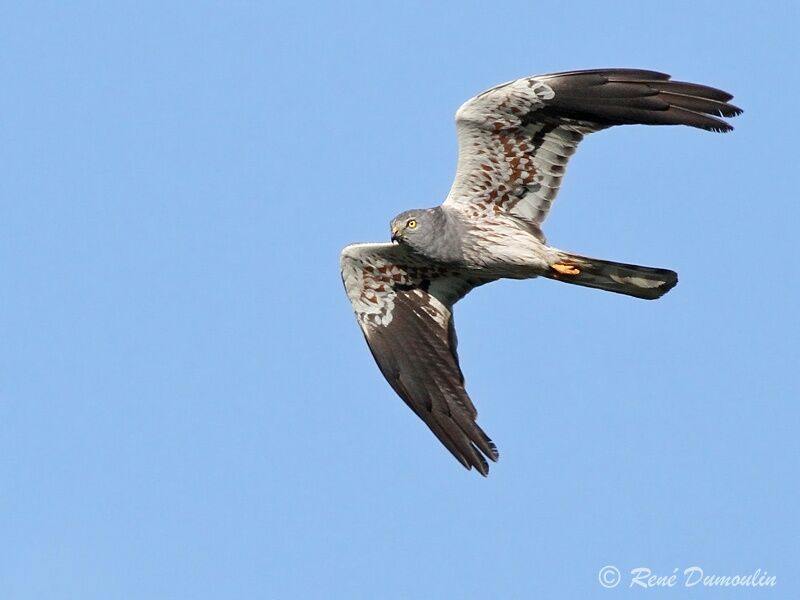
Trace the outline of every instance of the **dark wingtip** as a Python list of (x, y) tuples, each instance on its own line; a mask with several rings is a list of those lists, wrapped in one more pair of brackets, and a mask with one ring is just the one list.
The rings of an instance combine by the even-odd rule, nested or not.
[(734, 128), (731, 124), (723, 123), (725, 124), (713, 125), (701, 126), (700, 128), (710, 132), (717, 133), (728, 133), (734, 130)]
[(542, 77), (556, 94), (540, 112), (558, 117), (584, 120), (606, 126), (633, 124), (660, 125), (685, 125), (709, 131), (722, 133), (732, 131), (733, 127), (721, 119), (738, 116), (743, 112), (741, 108), (728, 103), (733, 96), (727, 92), (709, 86), (682, 81), (671, 80), (669, 75), (660, 72), (632, 69), (597, 69), (586, 71), (576, 71), (552, 74)]
[[(482, 454), (478, 454), (481, 463), (474, 465), (477, 471), (484, 477), (488, 477), (489, 471), (489, 465)], [(490, 439), (486, 438), (490, 451), (491, 452), (483, 452), (493, 462), (497, 462), (499, 459), (499, 453), (494, 443)]]
[[(718, 115), (723, 117), (730, 118), (736, 117), (742, 115), (744, 111), (740, 107), (733, 105), (726, 105), (727, 111), (728, 112)], [(709, 130), (718, 133), (728, 133), (734, 131), (734, 127), (726, 122), (724, 122), (724, 126), (717, 128), (709, 128)]]
[(720, 116), (733, 117), (740, 116), (745, 111), (739, 107), (735, 105), (728, 104), (729, 110), (730, 110), (730, 114), (724, 114)]
[(478, 460), (474, 465), (476, 469), (479, 473), (485, 477), (488, 476), (489, 470), (489, 466), (487, 462), (481, 454), (478, 454)]
[(489, 438), (488, 443), (491, 450), (488, 456), (493, 462), (497, 462), (500, 456), (497, 447)]
[(489, 458), (493, 463), (499, 461), (499, 453), (494, 443), (487, 437), (486, 442), (489, 448), (484, 449), (485, 445), (481, 443), (481, 451), (475, 444), (470, 444), (471, 452), (467, 455), (462, 455), (453, 453), (455, 457), (466, 469), (471, 471), (474, 468), (478, 473), (484, 477), (488, 477), (489, 473), (489, 464), (484, 457), (484, 455)]

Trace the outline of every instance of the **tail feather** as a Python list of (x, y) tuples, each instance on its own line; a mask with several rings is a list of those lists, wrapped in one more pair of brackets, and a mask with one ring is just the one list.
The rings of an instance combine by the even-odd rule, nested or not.
[(664, 295), (676, 285), (678, 280), (677, 273), (670, 270), (609, 261), (560, 252), (558, 260), (552, 265), (550, 271), (542, 275), (551, 279), (645, 299), (657, 299)]

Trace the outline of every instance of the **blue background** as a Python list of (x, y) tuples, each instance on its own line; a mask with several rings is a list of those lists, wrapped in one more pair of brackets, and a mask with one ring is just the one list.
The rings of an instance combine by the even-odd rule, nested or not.
[[(779, 577), (772, 591), (694, 589), (696, 597), (798, 597), (798, 320), (796, 148), (798, 133), (797, 3), (638, 2), (342, 4), (178, 3), (4, 3), (0, 11), (0, 590), (2, 598), (612, 598), (647, 592), (603, 589), (596, 578), (601, 566), (648, 567), (664, 575), (696, 564), (715, 574), (749, 573), (759, 568)], [(349, 242), (387, 240), (389, 219), (406, 208), (437, 205), (447, 194), (456, 163), (453, 114), (462, 101), (494, 84), (525, 75), (608, 65), (651, 68), (732, 91), (745, 112), (728, 136), (681, 128), (620, 128), (588, 138), (575, 157), (545, 232), (555, 246), (600, 257), (676, 269), (682, 281), (666, 298), (652, 303), (541, 280), (492, 284), (470, 295), (456, 309), (462, 365), (484, 427), (503, 455), (487, 480), (463, 470), (389, 388), (373, 363), (340, 284), (337, 253)]]

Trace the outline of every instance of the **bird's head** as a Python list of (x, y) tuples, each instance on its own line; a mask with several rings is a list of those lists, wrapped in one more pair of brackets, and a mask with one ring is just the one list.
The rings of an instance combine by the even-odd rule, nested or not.
[(419, 248), (424, 245), (426, 240), (430, 239), (434, 231), (434, 220), (430, 213), (430, 209), (416, 209), (402, 212), (391, 221), (391, 237), (392, 241), (403, 243), (407, 243), (414, 248)]

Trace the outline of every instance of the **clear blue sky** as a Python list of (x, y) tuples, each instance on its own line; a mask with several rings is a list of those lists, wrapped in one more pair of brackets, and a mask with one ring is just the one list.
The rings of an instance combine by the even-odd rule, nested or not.
[[(0, 19), (0, 596), (11, 599), (315, 598), (617, 598), (649, 592), (599, 586), (597, 571), (606, 564), (665, 573), (695, 565), (720, 575), (766, 570), (779, 578), (775, 590), (735, 590), (735, 597), (800, 598), (798, 499), (798, 219), (798, 10), (796, 2), (549, 3), (524, 1), (395, 4), (145, 3), (3, 3)], [(583, 254), (676, 269), (681, 284), (660, 302), (646, 302), (547, 281), (504, 282), (481, 288), (456, 307), (462, 365), (483, 426), (498, 444), (502, 457), (487, 480), (463, 470), (389, 388), (372, 361), (340, 284), (337, 253), (349, 242), (387, 240), (389, 219), (404, 209), (439, 204), (449, 188), (456, 161), (453, 114), (462, 101), (493, 84), (533, 73), (606, 66), (651, 68), (732, 91), (745, 112), (729, 136), (675, 128), (622, 127), (593, 136), (580, 147), (546, 229), (551, 243)], [(731, 598), (727, 590), (695, 589), (696, 598)], [(682, 598), (682, 590), (665, 590), (660, 597)]]

